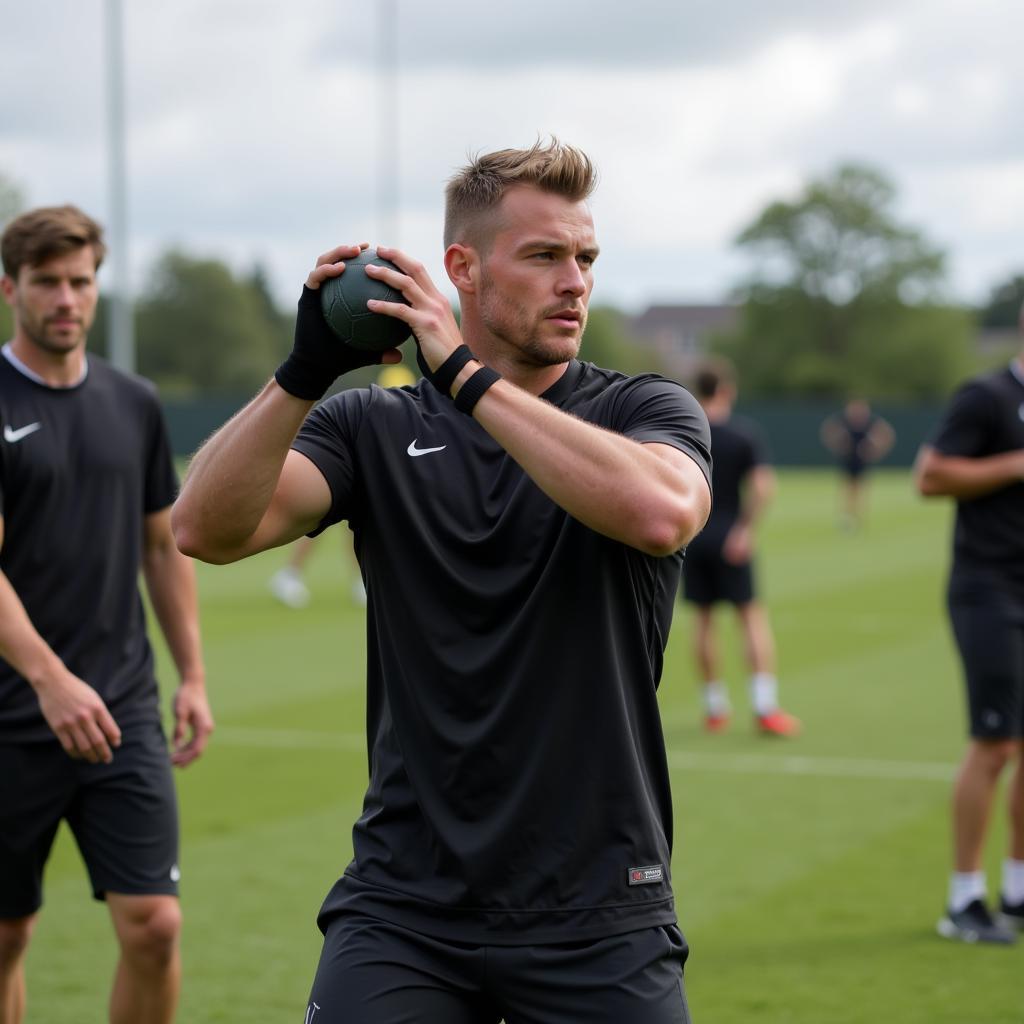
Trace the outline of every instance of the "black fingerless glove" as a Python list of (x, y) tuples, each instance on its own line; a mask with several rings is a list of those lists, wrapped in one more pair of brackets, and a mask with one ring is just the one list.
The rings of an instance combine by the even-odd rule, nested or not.
[(291, 395), (307, 400), (318, 400), (340, 375), (357, 368), (381, 363), (382, 352), (357, 349), (342, 342), (329, 327), (322, 312), (320, 291), (304, 286), (298, 305), (292, 352), (275, 373), (276, 382)]

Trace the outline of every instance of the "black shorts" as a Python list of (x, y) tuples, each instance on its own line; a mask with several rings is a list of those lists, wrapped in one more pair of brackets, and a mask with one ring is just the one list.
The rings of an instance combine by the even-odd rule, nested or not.
[(56, 741), (18, 744), (0, 743), (0, 918), (22, 917), (36, 912), (42, 904), (42, 875), (61, 819), (67, 820), (86, 865), (95, 899), (103, 899), (107, 891), (132, 895), (178, 894), (178, 823), (176, 799), (166, 740), (159, 723), (142, 723), (124, 728), (121, 745), (108, 766), (71, 759)]
[(1012, 739), (1024, 737), (1024, 596), (998, 585), (989, 574), (961, 574), (951, 578), (948, 595), (948, 608), (965, 675), (971, 736), (980, 739)]
[(335, 917), (326, 929), (323, 949), (306, 1011), (305, 1024), (494, 1024), (548, 1024), (581, 1020), (591, 1024), (690, 1024), (683, 986), (683, 965), (689, 949), (676, 926), (655, 927), (596, 940), (528, 946), (483, 946), (440, 940), (360, 913), (346, 912)]
[(869, 467), (869, 463), (860, 457), (854, 456), (846, 459), (841, 465), (841, 472), (848, 478), (852, 480), (857, 480), (863, 477), (867, 472)]
[(751, 561), (736, 565), (722, 558), (720, 544), (698, 544), (689, 546), (686, 552), (683, 565), (682, 591), (685, 600), (696, 605), (709, 606), (719, 602), (726, 602), (735, 605), (749, 604), (754, 598), (754, 575)]

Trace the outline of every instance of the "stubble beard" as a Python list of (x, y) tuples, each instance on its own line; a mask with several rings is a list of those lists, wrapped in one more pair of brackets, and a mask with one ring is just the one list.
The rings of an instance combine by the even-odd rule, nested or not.
[(578, 355), (586, 318), (585, 308), (578, 329), (570, 335), (544, 335), (545, 318), (557, 310), (553, 309), (532, 316), (524, 306), (498, 293), (484, 275), (480, 313), (482, 322), (489, 333), (513, 350), (515, 361), (534, 368), (548, 367), (566, 363)]
[(32, 316), (22, 307), (19, 311), (19, 323), (22, 331), (26, 337), (34, 346), (51, 355), (65, 355), (84, 345), (89, 325), (81, 317), (77, 318), (77, 330), (72, 334), (61, 333), (56, 335), (48, 325), (46, 318), (39, 318)]

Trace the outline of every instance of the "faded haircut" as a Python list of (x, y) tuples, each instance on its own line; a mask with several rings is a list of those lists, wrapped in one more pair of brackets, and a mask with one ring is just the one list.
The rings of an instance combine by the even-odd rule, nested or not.
[(22, 266), (36, 267), (55, 257), (62, 256), (90, 245), (93, 251), (96, 270), (107, 253), (101, 226), (72, 204), (54, 207), (40, 207), (22, 214), (8, 224), (0, 240), (0, 257), (6, 275), (16, 279)]
[(725, 386), (736, 387), (736, 373), (732, 363), (727, 359), (720, 357), (715, 357), (707, 360), (699, 366), (694, 377), (694, 392), (699, 399), (708, 400), (712, 398)]
[(515, 186), (530, 186), (576, 201), (586, 200), (597, 186), (596, 170), (588, 155), (552, 136), (546, 144), (539, 139), (530, 149), (506, 149), (477, 156), (450, 178), (446, 187), (444, 242), (445, 248), (456, 242), (480, 247), (488, 240), (487, 229), (493, 219), (485, 215), (498, 206), (507, 190)]

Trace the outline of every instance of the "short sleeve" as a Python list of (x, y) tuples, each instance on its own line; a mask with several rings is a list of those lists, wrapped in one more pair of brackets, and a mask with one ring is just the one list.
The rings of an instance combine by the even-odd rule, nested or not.
[(660, 443), (669, 445), (682, 451), (695, 461), (711, 486), (711, 446), (710, 431), (706, 415), (694, 397), (677, 382), (653, 375), (645, 375), (627, 380), (616, 397), (611, 428), (641, 443)]
[(174, 464), (169, 436), (164, 417), (154, 394), (150, 412), (150, 433), (145, 471), (143, 510), (146, 515), (160, 511), (171, 505), (177, 496), (179, 483)]
[(984, 454), (988, 451), (993, 424), (992, 415), (994, 407), (991, 396), (980, 382), (972, 381), (961, 387), (953, 397), (931, 441), (933, 447), (944, 455), (972, 457)]
[(347, 518), (353, 505), (356, 477), (354, 453), (357, 435), (365, 413), (369, 393), (368, 389), (351, 389), (330, 397), (311, 411), (291, 447), (308, 458), (321, 472), (331, 492), (331, 506), (324, 518), (310, 536), (316, 536), (329, 526)]

